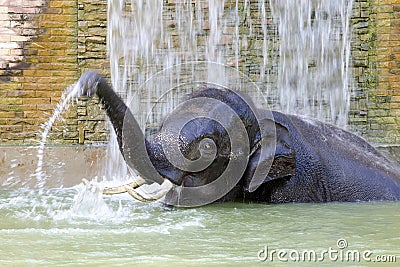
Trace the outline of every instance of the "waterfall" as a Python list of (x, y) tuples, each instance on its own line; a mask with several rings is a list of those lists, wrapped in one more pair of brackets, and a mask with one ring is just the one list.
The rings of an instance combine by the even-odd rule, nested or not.
[(349, 93), (351, 85), (350, 56), (350, 43), (351, 37), (349, 23), (351, 15), (353, 0), (301, 0), (297, 1), (283, 0), (271, 0), (270, 4), (274, 21), (278, 26), (278, 36), (280, 48), (279, 54), (278, 87), (280, 92), (279, 97), (281, 109), (286, 112), (315, 117), (321, 120), (331, 122), (341, 126), (346, 126), (350, 98)]

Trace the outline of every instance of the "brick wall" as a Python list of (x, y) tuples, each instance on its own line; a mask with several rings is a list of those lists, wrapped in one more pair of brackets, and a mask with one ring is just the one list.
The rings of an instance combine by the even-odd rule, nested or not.
[(356, 1), (355, 4), (360, 6), (360, 13), (356, 13), (353, 17), (353, 33), (354, 39), (352, 45), (352, 53), (354, 69), (354, 75), (357, 87), (354, 93), (351, 103), (351, 111), (349, 115), (350, 128), (359, 133), (372, 142), (378, 144), (396, 144), (400, 143), (400, 74), (400, 0), (369, 0), (367, 1)]
[[(74, 1), (16, 0), (12, 1), (1, 1), (0, 12), (0, 139), (2, 144), (33, 144), (37, 143), (40, 126), (48, 118), (64, 90), (78, 79), (83, 70), (92, 68), (107, 73), (109, 68), (106, 50), (107, 2), (103, 1), (75, 0)], [(354, 0), (352, 23), (353, 27), (352, 58), (355, 85), (351, 101), (351, 110), (349, 116), (349, 126), (372, 142), (396, 144), (400, 142), (400, 31), (400, 0)], [(94, 100), (80, 99), (77, 104), (68, 110), (54, 126), (50, 134), (51, 143), (71, 144), (105, 142), (107, 138), (107, 125), (104, 113)], [(260, 49), (259, 40), (248, 40), (248, 46), (241, 58), (241, 68), (248, 76), (257, 75)], [(167, 1), (166, 8), (173, 9), (174, 1)]]
[(29, 133), (23, 134), (29, 131), (36, 125), (36, 117), (38, 116), (37, 101), (42, 101), (43, 105), (50, 104), (50, 98), (45, 100), (38, 91), (38, 95), (42, 100), (36, 99), (36, 89), (30, 84), (24, 85), (24, 80), (28, 81), (29, 77), (23, 77), (23, 69), (28, 67), (29, 63), (25, 60), (27, 52), (27, 44), (34, 41), (41, 32), (37, 21), (38, 15), (43, 9), (44, 1), (20, 1), (3, 1), (4, 5), (0, 7), (0, 76), (1, 87), (0, 94), (0, 135), (2, 140), (8, 140), (12, 141), (33, 138), (35, 134)]
[(368, 116), (367, 96), (370, 89), (375, 86), (375, 76), (371, 73), (372, 69), (369, 67), (370, 57), (370, 52), (372, 49), (372, 38), (371, 29), (374, 23), (370, 19), (370, 0), (359, 0), (354, 2), (353, 13), (351, 22), (352, 24), (352, 40), (351, 44), (353, 72), (355, 85), (351, 97), (349, 119), (349, 128), (360, 133), (365, 136), (367, 128)]
[[(96, 5), (90, 3), (94, 1), (48, 1), (14, 0), (5, 2), (0, 8), (1, 15), (0, 34), (1, 53), (0, 64), (0, 139), (2, 144), (35, 144), (39, 139), (40, 125), (46, 121), (59, 101), (63, 91), (77, 80), (84, 69), (93, 68), (103, 70), (107, 69), (106, 48), (106, 1), (96, 1)], [(104, 113), (100, 111), (99, 105), (94, 105), (85, 100), (81, 100), (62, 115), (63, 119), (56, 122), (49, 137), (51, 143), (61, 143), (65, 144), (84, 143), (86, 138), (87, 143), (107, 140), (107, 132)]]
[(366, 136), (375, 142), (394, 143), (400, 143), (400, 0), (371, 0), (370, 18), (372, 23), (371, 34), (373, 35), (370, 53), (370, 66), (374, 79), (374, 84), (369, 88), (367, 104), (367, 115), (368, 119)]

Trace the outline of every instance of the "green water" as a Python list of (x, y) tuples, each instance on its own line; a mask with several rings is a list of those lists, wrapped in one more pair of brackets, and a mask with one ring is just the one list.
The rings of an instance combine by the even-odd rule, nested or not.
[[(377, 257), (396, 256), (397, 263), (380, 263), (380, 266), (398, 266), (400, 259), (400, 203), (344, 203), (272, 205), (237, 203), (217, 204), (198, 208), (165, 210), (160, 204), (147, 204), (139, 203), (126, 196), (102, 197), (90, 192), (84, 192), (80, 186), (75, 188), (46, 190), (42, 192), (31, 190), (0, 190), (0, 266), (207, 266), (313, 266), (349, 265), (356, 266), (375, 265)], [(300, 259), (305, 250), (316, 252), (316, 259)], [(362, 258), (358, 262), (356, 256), (340, 257), (350, 250), (358, 252)], [(340, 249), (337, 243), (340, 238), (347, 242), (347, 247)], [(337, 254), (322, 253), (330, 250), (337, 250)], [(270, 256), (265, 260), (266, 246)], [(368, 257), (362, 259), (365, 250)], [(270, 258), (272, 249), (276, 251)], [(279, 251), (282, 258), (277, 257)]]

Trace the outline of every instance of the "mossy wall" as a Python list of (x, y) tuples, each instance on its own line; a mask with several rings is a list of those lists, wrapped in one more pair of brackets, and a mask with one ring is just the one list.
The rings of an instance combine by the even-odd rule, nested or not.
[[(38, 142), (41, 124), (45, 122), (58, 102), (63, 91), (77, 80), (82, 72), (87, 69), (95, 69), (107, 74), (109, 69), (109, 62), (106, 51), (107, 1), (77, 0), (73, 1), (15, 0), (4, 1), (0, 9), (0, 139), (2, 144), (34, 144)], [(400, 144), (400, 0), (354, 0), (353, 12), (351, 22), (353, 30), (351, 49), (354, 81), (349, 118), (349, 128), (376, 144)], [(75, 144), (107, 142), (108, 134), (105, 114), (95, 100), (80, 99), (51, 130), (50, 143)], [(242, 70), (251, 77), (258, 69), (257, 44), (258, 40), (248, 40), (249, 48), (241, 65)], [(164, 0), (166, 8), (171, 9), (175, 1)], [(258, 1), (249, 1), (251, 5), (257, 5)]]
[[(74, 1), (10, 0), (0, 7), (1, 22), (0, 41), (1, 48), (0, 67), (0, 138), (2, 144), (36, 144), (40, 138), (40, 126), (48, 119), (65, 89), (77, 81), (83, 70), (93, 68), (107, 73), (108, 63), (106, 52), (106, 28), (107, 10), (106, 1)], [(108, 133), (105, 116), (98, 105), (91, 105), (84, 101), (78, 101), (77, 105), (70, 108), (54, 126), (49, 137), (49, 143), (73, 144), (77, 143), (106, 142)]]
[(353, 17), (353, 34), (352, 53), (354, 69), (355, 90), (351, 104), (351, 111), (349, 115), (349, 119), (350, 129), (356, 131), (373, 143), (380, 144), (396, 144), (400, 143), (400, 50), (400, 0), (369, 0), (367, 1), (356, 1), (355, 4), (361, 4), (360, 13), (356, 13)]

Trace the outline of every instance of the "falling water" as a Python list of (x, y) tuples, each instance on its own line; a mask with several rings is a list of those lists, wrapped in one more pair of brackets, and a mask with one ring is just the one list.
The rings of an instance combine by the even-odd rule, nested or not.
[(329, 121), (341, 126), (346, 126), (349, 106), (349, 91), (351, 84), (350, 80), (351, 76), (350, 69), (350, 35), (349, 24), (353, 0), (328, 0), (324, 1), (314, 0), (301, 0), (297, 1), (283, 0), (271, 0), (270, 4), (274, 21), (278, 26), (280, 50), (279, 55), (279, 64), (278, 87), (280, 91), (280, 105), (282, 110), (289, 113), (293, 113), (315, 117), (325, 121)]
[[(353, 0), (330, 0), (326, 1), (310, 0), (293, 1), (287, 0), (276, 0), (255, 2), (246, 0), (240, 1), (207, 0), (201, 1), (184, 0), (180, 1), (116, 1), (108, 0), (108, 48), (113, 86), (125, 97), (142, 127), (154, 125), (177, 104), (176, 95), (168, 95), (156, 85), (152, 88), (142, 85), (164, 70), (174, 69), (164, 73), (176, 85), (190, 82), (197, 67), (176, 67), (196, 61), (207, 61), (234, 67), (252, 79), (270, 100), (270, 105), (285, 112), (314, 117), (344, 126), (346, 125), (349, 102), (349, 90), (351, 86), (350, 57), (350, 29), (349, 24)], [(217, 73), (223, 80), (228, 78), (223, 71), (212, 69), (208, 73)], [(165, 102), (164, 107), (154, 113), (154, 102)], [(181, 86), (175, 93), (189, 92), (194, 89)]]
[[(114, 87), (131, 102), (130, 106), (142, 127), (155, 124), (178, 103), (174, 99), (176, 95), (170, 94), (164, 95), (165, 91), (155, 84), (153, 89), (144, 85), (148, 80), (166, 70), (162, 75), (166, 75), (167, 82), (180, 85), (189, 82), (193, 79), (192, 72), (198, 65), (190, 65), (189, 62), (204, 61), (237, 66), (239, 51), (237, 43), (239, 39), (231, 37), (234, 36), (239, 37), (239, 15), (236, 7), (229, 11), (225, 10), (225, 1), (215, 0), (194, 2), (190, 0), (179, 1), (172, 4), (161, 1), (108, 1), (108, 48), (110, 60), (112, 82)], [(156, 112), (152, 112), (154, 103), (162, 101), (166, 104)], [(189, 93), (193, 88), (179, 87), (175, 93)], [(224, 30), (229, 28), (232, 32), (230, 39), (225, 39)], [(218, 70), (208, 72), (215, 75)], [(238, 3), (232, 6), (237, 7)]]

